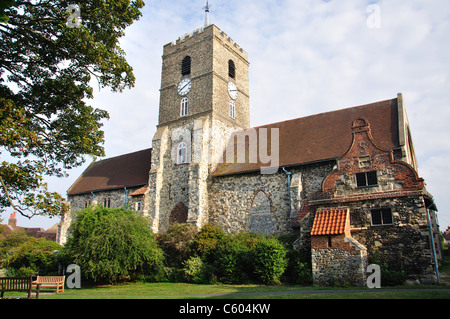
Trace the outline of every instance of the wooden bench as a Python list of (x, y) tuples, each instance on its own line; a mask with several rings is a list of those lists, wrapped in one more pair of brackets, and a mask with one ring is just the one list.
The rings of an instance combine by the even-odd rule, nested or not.
[(60, 290), (60, 288), (62, 288), (62, 292), (64, 292), (64, 286), (65, 276), (37, 276), (37, 280), (32, 283), (36, 285), (38, 284), (40, 287), (51, 288), (55, 288), (57, 289), (56, 293), (58, 294)]
[[(28, 292), (28, 299), (31, 299), (32, 292), (36, 292), (36, 299), (40, 298), (39, 297), (40, 284), (33, 285), (32, 277), (0, 277), (0, 282), (1, 298), (3, 298), (5, 292)], [(32, 288), (36, 285), (36, 289)]]

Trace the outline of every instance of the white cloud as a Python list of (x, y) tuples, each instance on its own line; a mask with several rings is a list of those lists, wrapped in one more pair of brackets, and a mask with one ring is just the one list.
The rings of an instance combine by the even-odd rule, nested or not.
[[(381, 28), (369, 28), (367, 24), (368, 14), (365, 9), (375, 1), (334, 0), (328, 1), (308, 0), (304, 1), (290, 0), (279, 1), (263, 0), (213, 0), (210, 20), (229, 35), (250, 55), (250, 72), (251, 122), (254, 126), (366, 103), (393, 98), (401, 91), (404, 95), (421, 172), (426, 179), (429, 189), (434, 191), (437, 204), (443, 215), (440, 219), (443, 228), (450, 224), (450, 217), (444, 218), (444, 214), (450, 215), (450, 199), (445, 194), (450, 182), (444, 177), (450, 170), (450, 161), (446, 160), (450, 151), (450, 133), (448, 128), (450, 92), (450, 47), (448, 39), (450, 32), (450, 2), (446, 0), (422, 1), (381, 0), (375, 3), (380, 7)], [(137, 80), (135, 88), (122, 94), (113, 94), (106, 91), (97, 94), (92, 104), (106, 108), (112, 117), (105, 125), (107, 156), (122, 154), (149, 147), (156, 128), (158, 113), (162, 47), (183, 34), (203, 26), (203, 0), (184, 0), (170, 1), (155, 0), (147, 2), (142, 19), (129, 28), (122, 43), (129, 62), (134, 68)], [(79, 175), (79, 169), (69, 178), (50, 185), (63, 193)]]

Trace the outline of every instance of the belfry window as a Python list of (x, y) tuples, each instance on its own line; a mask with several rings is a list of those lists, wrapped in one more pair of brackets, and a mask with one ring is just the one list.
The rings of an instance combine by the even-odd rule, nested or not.
[(188, 115), (189, 107), (189, 99), (186, 97), (182, 99), (181, 104), (181, 110), (180, 115), (182, 116), (186, 116)]
[(177, 151), (177, 164), (183, 164), (187, 163), (187, 145), (185, 142), (181, 142), (178, 146)]
[(229, 60), (228, 64), (229, 68), (229, 77), (235, 79), (236, 74), (235, 71), (236, 70), (234, 61), (230, 60)]
[(191, 57), (189, 56), (187, 56), (183, 59), (181, 67), (181, 72), (182, 76), (189, 75), (190, 75), (191, 71)]
[(232, 100), (231, 99), (229, 104), (230, 110), (230, 118), (235, 119), (235, 102)]

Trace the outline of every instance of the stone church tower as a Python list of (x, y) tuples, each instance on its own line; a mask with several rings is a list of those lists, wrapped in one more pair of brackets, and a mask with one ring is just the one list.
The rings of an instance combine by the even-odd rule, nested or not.
[(172, 222), (187, 222), (195, 224), (200, 227), (206, 223), (208, 218), (208, 177), (215, 168), (230, 135), (235, 131), (248, 128), (250, 123), (249, 112), (249, 78), (248, 73), (249, 65), (247, 53), (215, 25), (210, 25), (164, 46), (160, 95), (159, 120), (157, 129), (152, 142), (152, 157), (149, 181), (149, 207), (152, 231), (157, 232), (167, 230)]

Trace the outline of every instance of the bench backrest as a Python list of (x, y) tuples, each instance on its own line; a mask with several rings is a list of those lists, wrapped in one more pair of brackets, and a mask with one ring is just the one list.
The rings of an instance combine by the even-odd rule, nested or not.
[(37, 278), (36, 282), (39, 283), (63, 283), (65, 279), (65, 276), (37, 276)]
[(21, 290), (26, 291), (30, 289), (32, 280), (31, 277), (4, 277), (0, 278), (0, 290), (7, 291), (14, 291)]

